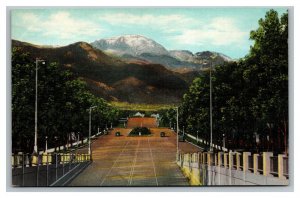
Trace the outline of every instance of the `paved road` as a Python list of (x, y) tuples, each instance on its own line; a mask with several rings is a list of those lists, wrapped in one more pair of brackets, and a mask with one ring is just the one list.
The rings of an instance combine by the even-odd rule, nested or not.
[[(127, 135), (131, 129), (116, 129), (108, 135), (99, 137), (92, 145), (92, 153), (93, 163), (76, 178), (70, 183), (70, 186), (185, 186), (189, 185), (187, 180), (183, 175), (176, 163), (176, 136), (171, 130), (164, 128), (151, 128), (152, 136), (148, 137), (128, 137)], [(187, 152), (198, 152), (197, 148), (187, 143), (180, 143), (181, 150)], [(123, 136), (117, 137), (113, 136), (116, 131), (120, 131)], [(165, 131), (167, 137), (160, 137), (159, 134), (161, 131)]]

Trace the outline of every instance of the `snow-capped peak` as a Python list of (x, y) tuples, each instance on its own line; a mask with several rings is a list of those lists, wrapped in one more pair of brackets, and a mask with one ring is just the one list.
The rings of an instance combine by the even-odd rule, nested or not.
[(148, 53), (161, 55), (165, 55), (169, 54), (167, 50), (161, 45), (150, 39), (140, 35), (123, 35), (125, 36), (114, 37), (106, 39), (101, 39), (92, 43), (91, 44), (95, 47), (102, 50), (106, 51), (112, 51), (119, 52), (119, 54), (127, 54), (135, 56), (145, 53)]

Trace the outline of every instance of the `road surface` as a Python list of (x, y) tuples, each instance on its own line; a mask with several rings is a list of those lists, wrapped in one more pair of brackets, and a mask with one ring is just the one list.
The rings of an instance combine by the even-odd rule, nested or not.
[[(176, 134), (169, 129), (165, 128), (151, 128), (152, 135), (147, 137), (129, 137), (127, 136), (131, 129), (118, 128), (115, 129), (107, 135), (100, 136), (97, 140), (93, 141), (92, 148), (92, 155), (93, 163), (88, 167), (68, 185), (71, 186), (189, 186), (188, 180), (184, 176), (176, 163)], [(187, 143), (180, 142), (179, 145), (180, 150), (184, 152), (197, 152), (199, 149)], [(120, 131), (122, 136), (118, 137), (115, 136), (115, 131)], [(166, 137), (160, 137), (160, 132), (163, 131), (166, 133)]]

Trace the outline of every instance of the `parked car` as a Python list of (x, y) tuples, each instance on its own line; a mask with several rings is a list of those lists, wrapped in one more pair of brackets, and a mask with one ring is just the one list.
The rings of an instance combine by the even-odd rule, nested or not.
[(179, 142), (184, 142), (185, 140), (185, 138), (183, 134), (179, 134)]

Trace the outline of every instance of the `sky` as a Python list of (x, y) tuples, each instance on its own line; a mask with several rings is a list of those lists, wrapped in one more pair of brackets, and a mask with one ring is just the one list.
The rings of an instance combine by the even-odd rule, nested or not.
[(258, 20), (264, 17), (266, 12), (271, 9), (276, 10), (280, 15), (288, 10), (283, 7), (279, 7), (273, 8), (269, 7), (227, 8), (210, 7), (205, 8), (201, 7), (177, 8), (54, 8), (40, 9), (15, 9), (11, 11), (11, 38), (18, 40), (40, 45), (48, 45), (61, 46), (70, 44), (78, 41), (91, 42), (101, 39), (124, 35), (133, 34), (141, 35), (154, 40), (162, 45), (168, 50), (188, 50), (194, 53), (206, 50), (220, 52), (232, 58), (236, 59), (244, 57), (249, 51), (250, 47), (254, 42), (248, 39), (250, 31), (258, 29)]

